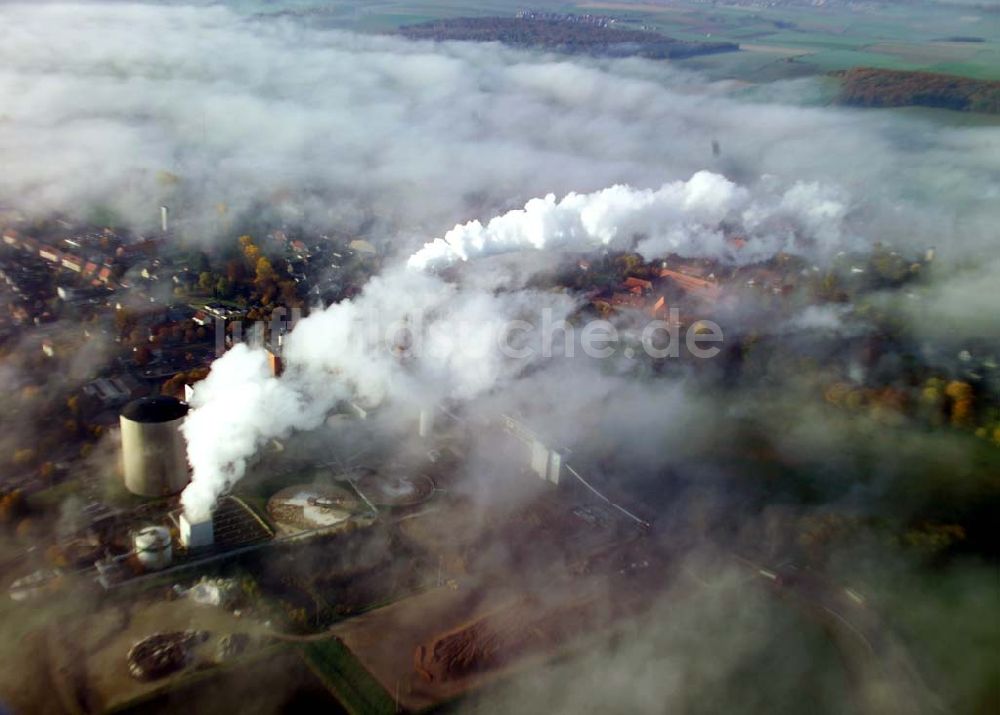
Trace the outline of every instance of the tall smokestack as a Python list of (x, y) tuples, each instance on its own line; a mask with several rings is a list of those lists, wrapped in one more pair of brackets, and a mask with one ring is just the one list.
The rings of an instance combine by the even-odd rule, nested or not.
[(160, 206), (161, 229), (163, 233), (168, 233), (168, 208), (165, 206)]
[(272, 325), (271, 339), (266, 346), (268, 361), (270, 372), (273, 377), (280, 377), (284, 371), (284, 365), (282, 356), (284, 341), (284, 333), (275, 333)]
[(433, 433), (435, 420), (435, 408), (432, 406), (425, 406), (420, 409), (418, 425), (418, 434), (421, 438), (426, 439), (431, 437)]
[(283, 374), (284, 368), (282, 357), (279, 349), (269, 346), (267, 349), (268, 362), (270, 373), (273, 377), (279, 377)]

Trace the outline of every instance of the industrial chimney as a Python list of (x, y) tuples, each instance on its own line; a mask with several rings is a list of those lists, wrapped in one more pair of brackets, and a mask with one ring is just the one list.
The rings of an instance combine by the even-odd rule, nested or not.
[(275, 340), (266, 345), (266, 350), (268, 358), (268, 363), (270, 372), (273, 377), (280, 377), (284, 371), (284, 365), (282, 357), (283, 340), (283, 336), (279, 335)]
[(163, 233), (168, 233), (168, 208), (165, 206), (161, 206), (160, 209), (161, 224), (161, 228)]
[(157, 497), (178, 493), (185, 487), (189, 480), (185, 443), (179, 428), (188, 411), (188, 405), (168, 395), (135, 400), (124, 407), (120, 416), (122, 459), (125, 486), (131, 492), (140, 496)]
[(436, 414), (436, 408), (432, 405), (425, 405), (419, 410), (418, 425), (418, 433), (419, 437), (426, 439), (430, 438), (433, 434)]

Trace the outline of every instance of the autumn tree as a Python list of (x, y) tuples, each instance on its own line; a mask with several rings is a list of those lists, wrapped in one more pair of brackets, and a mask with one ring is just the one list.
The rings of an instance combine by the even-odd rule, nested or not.
[(260, 257), (256, 263), (256, 273), (255, 282), (260, 286), (268, 284), (274, 281), (276, 275), (272, 265), (269, 259), (265, 257)]
[(125, 336), (133, 329), (135, 322), (135, 317), (132, 312), (126, 309), (115, 311), (115, 324), (120, 336)]
[(254, 268), (261, 256), (261, 250), (253, 243), (253, 239), (248, 235), (243, 235), (238, 238), (240, 246), (249, 267)]
[(616, 261), (619, 268), (623, 273), (628, 274), (637, 270), (643, 263), (642, 258), (637, 254), (630, 253), (620, 256)]
[(301, 301), (298, 296), (296, 283), (293, 281), (281, 281), (279, 285), (281, 302), (288, 307), (301, 307)]
[(226, 279), (232, 284), (236, 284), (241, 281), (245, 274), (242, 262), (237, 259), (227, 261), (226, 266)]
[(965, 382), (955, 380), (950, 382), (945, 389), (945, 394), (951, 401), (950, 419), (953, 425), (963, 427), (971, 425), (973, 414), (973, 391), (971, 385)]
[(937, 425), (943, 424), (945, 409), (944, 381), (936, 377), (930, 377), (921, 388), (919, 398), (920, 414), (932, 424)]
[(26, 512), (26, 503), (23, 493), (20, 489), (15, 489), (0, 496), (0, 524), (8, 524), (20, 517)]
[(15, 451), (13, 458), (14, 465), (23, 466), (34, 462), (37, 457), (36, 451), (32, 448), (20, 448)]
[(228, 298), (232, 293), (232, 283), (226, 276), (220, 276), (217, 280), (214, 287), (214, 292), (217, 297), (224, 298)]

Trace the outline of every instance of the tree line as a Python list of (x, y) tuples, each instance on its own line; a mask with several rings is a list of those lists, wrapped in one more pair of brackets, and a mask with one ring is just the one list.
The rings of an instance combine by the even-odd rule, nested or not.
[(585, 23), (551, 20), (498, 17), (471, 17), (438, 20), (400, 27), (398, 32), (411, 39), (482, 41), (496, 41), (519, 47), (537, 47), (575, 54), (580, 53), (605, 56), (637, 56), (649, 59), (667, 59), (738, 50), (739, 45), (729, 42), (691, 42), (678, 40), (655, 32), (604, 27)]
[(840, 101), (848, 105), (871, 107), (921, 106), (995, 114), (1000, 113), (1000, 81), (981, 80), (928, 72), (891, 70), (872, 68), (855, 68), (835, 73), (841, 80)]

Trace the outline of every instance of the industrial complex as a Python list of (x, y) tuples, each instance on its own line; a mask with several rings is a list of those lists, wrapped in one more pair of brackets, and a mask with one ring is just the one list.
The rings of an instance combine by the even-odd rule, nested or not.
[[(32, 454), (39, 466), (22, 482), (36, 513), (58, 521), (42, 554), (22, 554), (7, 589), (15, 603), (42, 603), (74, 593), (92, 606), (44, 624), (44, 661), (63, 709), (79, 713), (145, 709), (235, 678), (260, 680), (269, 663), (280, 662), (298, 689), (353, 713), (434, 711), (468, 703), (617, 638), (662, 605), (679, 580), (696, 593), (706, 585), (678, 564), (703, 518), (697, 504), (682, 516), (694, 529), (653, 524), (665, 505), (644, 502), (636, 478), (618, 479), (628, 457), (610, 440), (595, 452), (579, 442), (581, 432), (601, 441), (597, 429), (576, 429), (574, 445), (559, 441), (566, 430), (500, 399), (495, 409), (471, 400), (338, 393), (305, 428), (262, 430), (269, 435), (233, 450), (218, 442), (220, 471), (209, 510), (190, 509), (181, 494), (199, 484), (191, 446), (201, 380), (225, 379), (234, 362), (217, 356), (251, 356), (257, 377), (237, 380), (213, 419), (241, 425), (241, 408), (266, 427), (272, 418), (259, 402), (232, 408), (230, 397), (276, 390), (302, 377), (288, 351), (296, 336), (282, 314), (270, 301), (274, 284), (245, 275), (243, 309), (213, 303), (163, 308), (134, 288), (118, 297), (114, 313), (123, 355), (118, 366), (66, 401), (83, 468), (71, 477)], [(546, 296), (572, 296), (570, 322), (601, 321), (616, 328), (630, 369), (724, 384), (781, 354), (768, 336), (768, 320), (792, 317), (804, 299), (840, 301), (847, 296), (919, 280), (933, 260), (910, 261), (895, 253), (840, 255), (830, 275), (788, 253), (745, 265), (669, 254), (655, 260), (604, 250), (554, 252), (541, 281)], [(791, 519), (768, 526), (759, 546), (727, 532), (717, 535), (724, 561), (767, 599), (787, 594), (809, 621), (836, 632), (849, 651), (882, 638), (880, 622), (844, 589), (798, 572), (775, 557), (802, 550), (780, 545), (799, 525)], [(709, 317), (725, 322), (745, 305), (767, 305), (770, 310), (741, 316), (718, 360), (674, 359), (663, 345), (647, 343), (644, 330), (651, 320), (674, 347), (679, 329), (698, 336)], [(878, 361), (885, 346), (860, 333), (843, 338), (835, 373)], [(440, 271), (442, 295), (477, 282), (500, 257), (453, 265)], [(394, 374), (412, 375), (419, 360), (407, 338), (391, 343), (387, 360)], [(8, 520), (32, 523), (17, 490), (6, 495)], [(355, 253), (352, 282), (360, 283), (375, 266), (368, 252)], [(261, 260), (256, 243), (244, 236), (238, 243), (249, 264)], [(334, 244), (315, 254), (340, 262), (353, 249)], [(726, 245), (735, 253), (746, 249), (744, 237), (727, 228)], [(330, 304), (359, 296), (350, 285), (339, 285)], [(7, 253), (34, 247), (10, 232)], [(755, 446), (717, 459), (759, 459)], [(209, 424), (200, 423), (217, 440), (241, 438)], [(305, 251), (285, 244), (275, 231), (271, 250)], [(836, 382), (826, 394), (849, 405)], [(53, 492), (57, 507), (44, 507)]]
[[(641, 611), (656, 591), (657, 554), (644, 538), (649, 525), (630, 509), (605, 497), (572, 468), (566, 450), (553, 448), (513, 416), (501, 415), (488, 427), (509, 458), (506, 476), (494, 477), (487, 497), (466, 468), (465, 436), (485, 427), (466, 423), (459, 409), (428, 408), (413, 415), (411, 435), (393, 436), (396, 446), (366, 436), (380, 416), (377, 406), (360, 416), (349, 404), (313, 437), (329, 443), (329, 460), (302, 465), (280, 448), (267, 450), (236, 488), (221, 498), (208, 521), (189, 520), (178, 498), (189, 479), (180, 426), (189, 407), (173, 397), (150, 397), (129, 402), (121, 411), (120, 447), (122, 502), (96, 510), (77, 538), (89, 548), (55, 578), (93, 581), (101, 605), (89, 617), (52, 626), (80, 637), (73, 648), (55, 649), (62, 698), (87, 710), (128, 709), (219, 672), (248, 667), (262, 658), (298, 656), (349, 712), (419, 712), (442, 705), (574, 647), (577, 637), (612, 632), (618, 619)], [(547, 580), (546, 597), (539, 601), (537, 580)], [(608, 589), (619, 592), (608, 610)], [(370, 445), (348, 454), (349, 445)]]
[[(342, 399), (311, 429), (263, 441), (204, 513), (187, 508), (181, 494), (194, 482), (189, 451), (192, 385), (205, 375), (177, 374), (186, 400), (162, 392), (128, 401), (117, 411), (117, 429), (109, 432), (114, 469), (98, 469), (77, 523), (53, 545), (49, 561), (60, 565), (18, 577), (9, 590), (16, 601), (33, 601), (72, 587), (95, 601), (92, 612), (48, 625), (50, 668), (62, 703), (70, 710), (96, 712), (141, 708), (282, 659), (347, 712), (428, 712), (472, 698), (602, 642), (609, 642), (655, 607), (678, 577), (675, 546), (651, 524), (656, 510), (609, 484), (604, 471), (551, 436), (550, 426), (507, 409), (488, 414), (461, 401)], [(787, 301), (785, 296), (819, 288), (813, 270), (786, 256), (746, 268), (675, 256), (647, 264), (608, 251), (562, 255), (550, 285), (579, 296), (576, 317), (612, 319), (630, 350), (642, 344), (636, 333), (652, 318), (665, 328), (699, 329), (691, 315), (723, 315), (741, 300)], [(765, 594), (809, 591), (800, 601), (813, 620), (857, 626), (851, 608), (832, 588), (733, 553), (726, 558)], [(262, 378), (278, 384), (287, 368), (285, 331), (251, 336), (262, 353)], [(741, 364), (729, 353), (714, 364), (673, 366), (651, 359), (652, 369), (721, 370), (723, 377)], [(409, 346), (395, 345), (393, 359), (406, 371)], [(448, 280), (472, 280), (457, 267)], [(927, 262), (906, 268), (915, 276)], [(54, 645), (68, 636), (72, 646)]]

